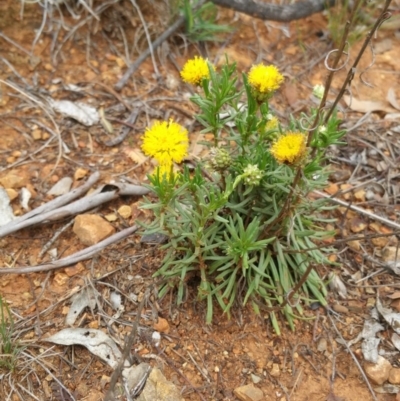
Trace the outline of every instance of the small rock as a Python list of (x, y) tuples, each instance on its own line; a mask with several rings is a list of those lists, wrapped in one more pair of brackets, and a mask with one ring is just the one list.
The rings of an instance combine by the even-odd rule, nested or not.
[(75, 181), (80, 180), (88, 174), (88, 170), (82, 168), (78, 168), (75, 172), (74, 175), (74, 179)]
[(153, 368), (148, 378), (144, 388), (140, 395), (137, 397), (137, 401), (184, 401), (180, 393), (175, 385), (167, 380), (158, 368)]
[(381, 385), (388, 379), (390, 371), (392, 368), (391, 363), (381, 356), (379, 356), (376, 364), (371, 363), (367, 361), (364, 365), (365, 372), (368, 377), (374, 384)]
[(130, 218), (132, 214), (132, 210), (130, 206), (128, 205), (122, 205), (118, 210), (119, 215), (123, 218), (126, 219)]
[(251, 384), (235, 388), (234, 390), (234, 394), (242, 401), (260, 401), (264, 399), (264, 395), (263, 392), (252, 384)]
[(89, 246), (93, 245), (114, 234), (115, 230), (113, 226), (99, 216), (98, 215), (85, 214), (76, 216), (75, 221), (73, 228), (73, 232), (77, 235), (80, 241), (84, 244)]
[(57, 196), (66, 194), (70, 191), (73, 181), (71, 177), (65, 177), (56, 182), (56, 184), (46, 193), (49, 195)]
[(111, 213), (109, 214), (108, 214), (104, 216), (107, 221), (112, 222), (116, 221), (118, 218), (116, 214), (115, 213)]
[(321, 338), (318, 343), (317, 348), (318, 351), (321, 352), (325, 352), (327, 349), (327, 342), (326, 338)]
[(255, 384), (259, 383), (262, 379), (258, 376), (253, 374), (251, 374), (251, 378), (254, 384)]
[(168, 333), (170, 329), (170, 327), (168, 322), (166, 319), (159, 317), (157, 322), (153, 325), (154, 330), (155, 330), (161, 333)]
[(42, 138), (42, 131), (39, 129), (34, 129), (31, 134), (32, 137), (35, 141), (43, 139)]
[(15, 174), (11, 172), (4, 176), (4, 177), (0, 178), (0, 184), (5, 188), (10, 188), (14, 189), (16, 188), (20, 188), (26, 185), (27, 181), (26, 178)]
[(389, 383), (394, 384), (400, 384), (400, 368), (394, 368), (390, 369), (390, 370), (388, 379)]
[(279, 364), (275, 363), (272, 366), (270, 373), (271, 376), (274, 377), (279, 377), (280, 375), (280, 371)]

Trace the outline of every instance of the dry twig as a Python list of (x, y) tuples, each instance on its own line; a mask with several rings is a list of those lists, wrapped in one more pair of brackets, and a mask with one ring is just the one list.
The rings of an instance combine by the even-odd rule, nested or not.
[(341, 338), (342, 342), (346, 347), (351, 356), (354, 361), (355, 364), (359, 370), (364, 380), (367, 385), (370, 392), (374, 400), (374, 401), (378, 401), (373, 389), (365, 373), (353, 352), (352, 351), (336, 326), (330, 314), (328, 313), (327, 315), (334, 329), (340, 338)]

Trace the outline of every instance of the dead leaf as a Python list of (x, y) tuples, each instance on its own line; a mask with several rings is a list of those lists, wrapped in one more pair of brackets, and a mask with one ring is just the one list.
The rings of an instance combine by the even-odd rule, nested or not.
[(390, 105), (383, 101), (363, 100), (359, 100), (353, 97), (347, 96), (342, 96), (346, 104), (351, 110), (363, 113), (382, 111), (386, 113), (394, 113), (396, 110), (389, 106)]
[(96, 108), (90, 105), (80, 102), (74, 102), (67, 100), (54, 100), (49, 97), (49, 105), (56, 111), (66, 116), (74, 119), (86, 126), (91, 126), (98, 123), (100, 119), (100, 116)]
[(340, 298), (344, 299), (347, 298), (347, 291), (346, 287), (341, 279), (336, 273), (332, 272), (329, 276), (329, 288), (334, 292), (338, 294)]
[(122, 356), (122, 354), (113, 339), (101, 331), (96, 329), (74, 328), (68, 328), (62, 330), (51, 336), (42, 340), (61, 345), (72, 345), (76, 344), (84, 346), (93, 354), (97, 356), (114, 369), (116, 368)]
[(377, 297), (376, 303), (376, 307), (378, 311), (382, 316), (384, 319), (396, 333), (400, 335), (400, 315), (399, 313), (395, 313), (390, 309), (383, 306), (379, 298)]
[(92, 289), (88, 288), (83, 290), (79, 293), (74, 295), (72, 298), (72, 303), (66, 318), (66, 325), (73, 325), (78, 317), (85, 308), (88, 307), (92, 310), (96, 307), (96, 297)]

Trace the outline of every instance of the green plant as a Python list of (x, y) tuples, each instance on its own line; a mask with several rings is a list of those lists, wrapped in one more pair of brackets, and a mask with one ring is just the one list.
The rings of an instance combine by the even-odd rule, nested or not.
[(211, 2), (205, 2), (197, 0), (179, 0), (178, 7), (185, 17), (186, 22), (185, 27), (186, 35), (189, 40), (193, 42), (206, 41), (215, 41), (222, 40), (221, 35), (232, 31), (231, 27), (225, 24), (218, 24), (216, 20), (217, 16), (217, 7)]
[[(169, 242), (162, 247), (167, 251), (162, 265), (155, 275), (167, 280), (160, 290), (161, 297), (171, 288), (177, 287), (177, 303), (183, 302), (188, 281), (197, 277), (199, 281), (197, 295), (199, 300), (207, 301), (206, 323), (212, 322), (214, 298), (227, 315), (236, 299), (245, 305), (249, 300), (258, 314), (264, 308), (270, 315), (275, 331), (280, 332), (276, 312), (281, 310), (293, 330), (295, 317), (304, 318), (303, 304), (316, 300), (326, 306), (326, 290), (324, 282), (312, 267), (329, 264), (326, 255), (329, 249), (316, 247), (317, 243), (333, 234), (321, 228), (323, 212), (329, 208), (324, 200), (307, 197), (312, 190), (327, 185), (327, 174), (325, 154), (329, 146), (339, 143), (345, 132), (338, 130), (339, 121), (335, 112), (324, 126), (314, 122), (324, 120), (320, 110), (314, 109), (299, 120), (292, 119), (288, 127), (281, 126), (270, 110), (268, 101), (284, 79), (275, 66), (254, 65), (249, 73), (242, 76), (243, 84), (240, 88), (235, 64), (226, 63), (219, 71), (204, 59), (196, 58), (187, 62), (181, 73), (185, 81), (199, 86), (203, 92), (190, 98), (199, 108), (198, 121), (204, 126), (203, 133), (212, 133), (212, 139), (203, 144), (210, 148), (208, 159), (199, 161), (193, 172), (185, 167), (182, 173), (174, 173), (173, 163), (183, 159), (188, 146), (187, 131), (174, 122), (157, 124), (147, 130), (144, 136), (143, 150), (159, 162), (160, 167), (150, 176), (150, 188), (159, 198), (154, 204), (147, 199), (141, 207), (154, 211), (155, 221), (146, 227), (148, 233), (163, 233), (169, 237)], [(315, 95), (321, 96), (324, 91), (319, 88)]]
[(13, 338), (14, 330), (14, 322), (11, 313), (7, 304), (0, 294), (0, 368), (2, 368), (10, 371), (14, 371), (16, 365), (18, 353), (22, 350), (21, 349)]

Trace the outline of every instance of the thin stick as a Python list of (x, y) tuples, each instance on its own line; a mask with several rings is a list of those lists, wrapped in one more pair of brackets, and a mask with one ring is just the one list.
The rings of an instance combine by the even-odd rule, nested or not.
[(363, 378), (366, 383), (371, 394), (374, 400), (374, 401), (378, 401), (378, 400), (370, 383), (365, 373), (357, 359), (338, 329), (337, 328), (332, 318), (328, 312), (327, 315), (333, 326), (336, 332), (339, 336), (346, 347), (348, 351), (352, 357)]
[(40, 260), (43, 256), (54, 243), (63, 232), (67, 229), (74, 223), (74, 219), (71, 220), (71, 221), (66, 224), (54, 233), (53, 237), (44, 245), (38, 256), (38, 257)]
[(380, 222), (388, 226), (398, 230), (400, 229), (400, 224), (380, 216), (356, 206), (353, 205), (339, 199), (332, 198), (332, 197), (322, 192), (315, 190), (312, 192), (324, 198), (328, 199), (334, 203), (338, 204), (342, 206), (346, 206), (347, 208), (363, 215), (367, 216), (367, 217)]
[(146, 22), (144, 18), (140, 8), (136, 2), (135, 0), (130, 0), (132, 4), (136, 10), (138, 14), (144, 29), (145, 35), (148, 42), (148, 47), (151, 57), (153, 65), (154, 70), (157, 78), (160, 77), (160, 73), (157, 66), (154, 54), (154, 49), (152, 44), (151, 39)]
[[(120, 91), (126, 84), (130, 78), (147, 58), (151, 53), (150, 48), (147, 48), (128, 69), (123, 76), (114, 87), (115, 91)], [(156, 49), (166, 40), (177, 30), (185, 23), (186, 17), (182, 16), (177, 19), (177, 21), (172, 25), (161, 35), (152, 43), (151, 47), (153, 51)]]

